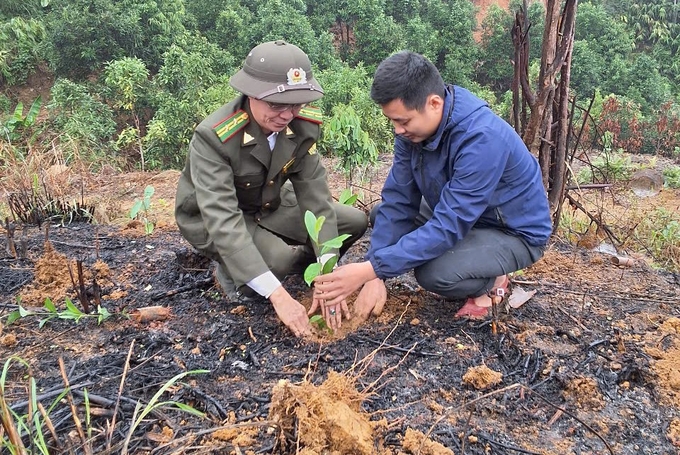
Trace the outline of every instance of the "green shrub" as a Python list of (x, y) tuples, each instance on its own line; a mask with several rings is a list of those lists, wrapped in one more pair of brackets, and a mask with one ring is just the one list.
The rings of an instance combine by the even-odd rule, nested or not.
[(664, 186), (671, 188), (676, 189), (680, 188), (680, 166), (671, 166), (663, 170), (664, 182)]
[(633, 166), (630, 157), (624, 155), (621, 148), (613, 148), (612, 144), (614, 135), (610, 132), (606, 131), (603, 136), (603, 150), (601, 154), (591, 162), (589, 167), (581, 169), (577, 177), (578, 183), (587, 183), (594, 182), (598, 183), (622, 181), (627, 179), (633, 170)]
[(34, 19), (24, 19), (20, 17), (15, 17), (4, 23), (0, 24), (0, 85), (6, 84), (10, 86), (23, 83), (34, 70), (40, 60), (38, 50), (46, 35), (45, 28), (41, 21)]
[(67, 79), (58, 79), (52, 89), (52, 97), (48, 106), (53, 124), (60, 135), (60, 141), (64, 145), (67, 158), (73, 153), (84, 150), (89, 152), (80, 156), (89, 161), (95, 161), (113, 151), (111, 141), (116, 130), (113, 110), (90, 93), (87, 87), (82, 84), (75, 83)]
[(184, 163), (188, 144), (198, 123), (214, 110), (234, 98), (238, 94), (228, 85), (229, 75), (233, 73), (233, 57), (200, 37), (186, 37), (181, 46), (177, 44), (170, 47), (164, 56), (164, 63), (154, 80), (155, 89), (152, 105), (156, 109), (152, 119), (148, 124), (144, 140), (149, 168), (181, 167)]

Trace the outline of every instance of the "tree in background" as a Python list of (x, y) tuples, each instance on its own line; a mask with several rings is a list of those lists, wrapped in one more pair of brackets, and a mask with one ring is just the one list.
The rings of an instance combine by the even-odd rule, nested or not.
[(434, 56), (433, 62), (440, 71), (445, 82), (452, 83), (464, 86), (470, 85), (475, 65), (478, 59), (477, 50), (472, 34), (476, 24), (474, 5), (468, 0), (453, 0), (449, 1), (437, 0), (421, 0), (420, 17), (429, 23), (436, 32), (436, 39), (432, 41), (436, 47), (429, 52)]
[(111, 93), (111, 99), (114, 107), (122, 110), (127, 115), (124, 121), (126, 125), (119, 134), (116, 144), (117, 149), (136, 148), (140, 158), (141, 170), (145, 171), (145, 157), (142, 137), (144, 133), (140, 118), (142, 110), (148, 97), (149, 73), (143, 61), (137, 58), (125, 58), (108, 63), (105, 69), (104, 83)]
[(151, 71), (155, 71), (161, 64), (161, 56), (176, 37), (184, 33), (183, 20), (183, 0), (127, 0), (123, 2), (108, 0), (55, 0), (47, 17), (48, 48), (46, 56), (56, 75), (79, 79), (85, 77), (94, 71), (100, 70), (106, 62), (125, 57), (136, 57), (141, 59)]

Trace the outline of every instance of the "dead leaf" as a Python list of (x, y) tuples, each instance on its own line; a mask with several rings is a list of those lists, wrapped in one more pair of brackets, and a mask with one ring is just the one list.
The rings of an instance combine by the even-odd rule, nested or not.
[(515, 285), (512, 290), (512, 292), (508, 300), (508, 303), (511, 308), (516, 309), (520, 307), (533, 297), (537, 291), (536, 290), (528, 291), (523, 290), (520, 286)]

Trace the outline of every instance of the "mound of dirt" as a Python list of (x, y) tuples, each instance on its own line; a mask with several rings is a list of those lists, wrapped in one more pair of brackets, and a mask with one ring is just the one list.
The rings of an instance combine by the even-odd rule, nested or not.
[[(328, 377), (319, 387), (308, 381), (298, 384), (294, 384), (287, 380), (281, 380), (273, 387), (269, 419), (278, 424), (282, 433), (297, 431), (300, 445), (306, 450), (296, 453), (316, 454), (320, 453), (369, 455), (374, 453), (374, 429), (386, 423), (384, 421), (374, 422), (369, 420), (369, 415), (361, 411), (361, 403), (368, 397), (356, 390), (354, 379), (349, 376), (330, 371)], [(280, 438), (285, 444), (285, 437)]]

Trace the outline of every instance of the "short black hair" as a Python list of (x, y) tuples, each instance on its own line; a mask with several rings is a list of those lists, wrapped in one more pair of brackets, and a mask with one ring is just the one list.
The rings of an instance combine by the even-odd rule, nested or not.
[(370, 94), (373, 101), (382, 106), (387, 104), (397, 99), (401, 100), (407, 109), (415, 109), (419, 111), (425, 106), (428, 96), (435, 94), (445, 98), (445, 84), (439, 72), (432, 62), (422, 55), (411, 51), (402, 51), (388, 57), (380, 63), (375, 73)]

